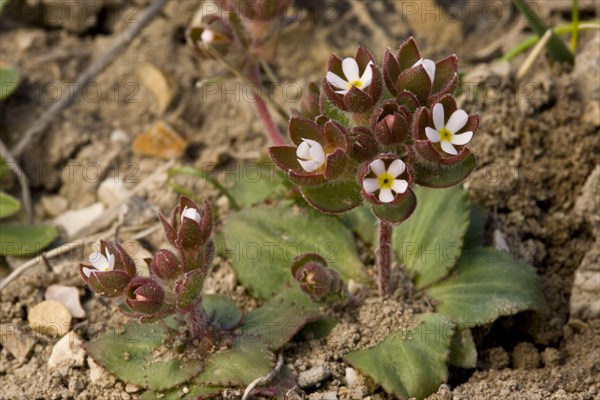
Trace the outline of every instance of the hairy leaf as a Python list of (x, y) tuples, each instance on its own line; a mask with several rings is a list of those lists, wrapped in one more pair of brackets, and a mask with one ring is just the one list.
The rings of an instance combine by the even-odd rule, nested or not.
[(2, 224), (2, 229), (0, 229), (0, 255), (11, 255), (18, 256), (34, 254), (40, 252), (54, 240), (57, 234), (56, 228), (52, 225), (45, 224), (29, 225)]

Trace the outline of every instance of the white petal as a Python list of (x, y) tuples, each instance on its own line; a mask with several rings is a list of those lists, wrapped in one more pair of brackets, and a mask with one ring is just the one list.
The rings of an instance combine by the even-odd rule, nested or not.
[(361, 89), (363, 89), (367, 87), (371, 84), (372, 80), (372, 70), (371, 65), (374, 63), (370, 62), (369, 62), (363, 74), (360, 79), (362, 83), (362, 85)]
[(89, 261), (95, 269), (100, 270), (104, 270), (108, 268), (109, 264), (108, 260), (105, 256), (98, 252), (95, 252), (89, 255), (88, 259)]
[(452, 155), (456, 155), (458, 154), (456, 150), (452, 144), (450, 142), (446, 141), (442, 141), (441, 143), (441, 147), (443, 151), (447, 153)]
[(444, 109), (442, 105), (443, 104), (438, 103), (434, 106), (433, 111), (433, 118), (434, 126), (437, 131), (440, 131), (445, 125), (444, 117), (445, 117), (444, 113)]
[(383, 160), (379, 159), (377, 159), (369, 164), (369, 167), (372, 172), (377, 176), (379, 176), (386, 172), (385, 167)]
[(363, 180), (363, 188), (366, 192), (370, 194), (373, 193), (379, 189), (379, 186), (378, 179), (371, 178), (367, 178)]
[(108, 270), (111, 271), (114, 269), (115, 263), (115, 258), (114, 254), (110, 254), (108, 258)]
[(311, 147), (310, 152), (311, 158), (321, 164), (325, 162), (325, 154), (323, 148), (320, 146), (313, 146), (315, 147)]
[(348, 82), (356, 81), (360, 79), (359, 72), (359, 68), (358, 64), (354, 58), (345, 58), (342, 62), (342, 69), (345, 76)]
[(208, 29), (206, 29), (202, 32), (201, 37), (201, 41), (207, 43), (209, 43), (213, 41), (215, 37), (215, 36), (214, 32)]
[(312, 160), (307, 161), (298, 159), (298, 161), (302, 167), (306, 172), (312, 172), (318, 169), (321, 165), (318, 161)]
[(349, 92), (349, 89), (346, 89), (342, 90), (338, 90), (334, 92), (338, 94), (344, 95)]
[(463, 110), (456, 110), (451, 116), (446, 125), (446, 129), (447, 129), (453, 134), (457, 132), (465, 126), (468, 120), (468, 114)]
[(388, 203), (393, 201), (395, 197), (391, 189), (387, 188), (385, 188), (380, 190), (379, 196), (379, 200), (384, 203)]
[(405, 165), (403, 161), (399, 159), (395, 159), (390, 165), (387, 170), (388, 174), (389, 174), (394, 178), (395, 178), (405, 172)]
[(464, 145), (468, 143), (471, 139), (473, 135), (473, 134), (472, 130), (467, 132), (461, 133), (462, 134), (453, 135), (451, 139), (451, 143), (455, 145)]
[(201, 219), (201, 217), (198, 211), (194, 208), (189, 208), (186, 206), (183, 211), (181, 215), (181, 220), (183, 223), (183, 219), (186, 218), (194, 220), (199, 223)]
[(422, 59), (421, 63), (425, 69), (432, 83), (434, 81), (436, 68), (435, 62), (429, 59)]
[(348, 87), (348, 82), (340, 77), (336, 74), (332, 72), (327, 72), (326, 77), (327, 81), (334, 86), (340, 89), (344, 89)]
[(82, 269), (83, 274), (87, 277), (89, 278), (92, 271), (90, 268), (84, 267)]
[(441, 138), (440, 137), (439, 132), (432, 128), (428, 127), (426, 127), (425, 132), (427, 137), (431, 142), (436, 143), (440, 142)]
[(296, 156), (302, 159), (306, 160), (310, 159), (310, 145), (305, 141), (303, 141), (297, 148), (296, 152)]
[(408, 187), (408, 183), (406, 180), (398, 179), (393, 182), (392, 186), (392, 190), (400, 194), (405, 193)]

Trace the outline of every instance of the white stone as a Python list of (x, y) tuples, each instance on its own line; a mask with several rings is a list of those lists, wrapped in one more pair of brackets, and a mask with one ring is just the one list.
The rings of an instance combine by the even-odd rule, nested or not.
[(53, 300), (46, 300), (30, 308), (28, 314), (28, 322), (31, 329), (40, 333), (51, 336), (58, 337), (65, 335), (69, 330), (72, 319), (71, 313), (69, 311), (64, 305), (57, 301)]
[(93, 203), (91, 206), (77, 210), (70, 210), (60, 215), (54, 219), (54, 223), (63, 227), (65, 230), (70, 239), (82, 229), (90, 224), (94, 220), (99, 217), (104, 213), (105, 208), (102, 203)]
[(80, 303), (79, 292), (77, 287), (57, 285), (51, 285), (46, 289), (45, 296), (45, 300), (54, 300), (59, 302), (67, 308), (73, 317), (78, 318), (85, 318), (85, 312)]
[(115, 179), (114, 177), (110, 177), (102, 182), (99, 186), (97, 191), (98, 199), (107, 207), (109, 207), (124, 199), (128, 196), (128, 191), (121, 179)]
[(54, 346), (48, 361), (48, 368), (55, 369), (63, 366), (74, 367), (83, 367), (85, 360), (85, 352), (81, 346), (82, 344), (81, 340), (75, 332), (71, 331), (60, 339)]
[(53, 218), (67, 210), (68, 206), (68, 201), (64, 197), (57, 195), (50, 196), (42, 196), (40, 200), (40, 204), (43, 210), (46, 215)]
[(110, 138), (111, 142), (115, 143), (124, 144), (129, 143), (130, 139), (126, 132), (121, 129), (115, 129), (111, 134)]
[(346, 382), (348, 386), (353, 386), (356, 382), (358, 375), (356, 371), (352, 368), (347, 367), (345, 370), (345, 376)]
[(103, 375), (108, 374), (104, 368), (99, 365), (90, 357), (88, 357), (87, 360), (88, 365), (89, 369), (89, 378), (91, 383), (95, 383), (99, 381), (100, 381), (103, 376)]

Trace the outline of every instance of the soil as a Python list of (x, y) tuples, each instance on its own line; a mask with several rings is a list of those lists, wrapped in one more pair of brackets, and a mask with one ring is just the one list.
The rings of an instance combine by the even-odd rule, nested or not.
[[(491, 242), (494, 235), (501, 235), (517, 257), (533, 264), (540, 275), (550, 310), (546, 317), (526, 312), (475, 331), (479, 357), (476, 370), (452, 369), (450, 379), (428, 400), (489, 399), (600, 399), (600, 316), (570, 314), (570, 301), (576, 269), (600, 241), (597, 208), (583, 214), (577, 207), (589, 193), (585, 182), (600, 163), (600, 71), (600, 33), (581, 33), (575, 69), (552, 65), (542, 57), (523, 80), (516, 82), (515, 73), (527, 55), (519, 56), (508, 65), (494, 64), (493, 59), (530, 34), (507, 2), (490, 0), (482, 2), (427, 0), (411, 3), (389, 0), (370, 2), (342, 0), (325, 9), (321, 2), (299, 1), (303, 17), (283, 27), (278, 54), (272, 63), (280, 84), (273, 88), (274, 99), (290, 110), (298, 102), (280, 88), (301, 87), (310, 80), (321, 78), (329, 53), (349, 54), (361, 43), (377, 55), (413, 34), (425, 55), (434, 59), (456, 51), (465, 74), (461, 107), (481, 115), (481, 126), (471, 145), (478, 158), (478, 169), (466, 183), (472, 200), (490, 211), (485, 241)], [(173, 0), (112, 64), (94, 79), (99, 95), (91, 90), (53, 122), (41, 140), (26, 151), (22, 161), (31, 183), (36, 221), (51, 220), (40, 199), (58, 195), (74, 210), (97, 203), (99, 183), (113, 174), (123, 178), (124, 188), (131, 189), (166, 161), (133, 153), (130, 142), (157, 121), (166, 121), (189, 143), (186, 153), (176, 162), (209, 171), (223, 171), (264, 151), (267, 142), (253, 106), (234, 79), (225, 80), (213, 95), (210, 78), (227, 74), (217, 63), (198, 62), (185, 45), (184, 31), (199, 6), (197, 1)], [(48, 15), (52, 0), (11, 1), (5, 10), (0, 28), (0, 57), (3, 62), (18, 66), (24, 82), (0, 109), (0, 135), (9, 148), (56, 97), (69, 94), (65, 82), (76, 83), (77, 76), (151, 1), (94, 0), (98, 7), (87, 8), (86, 18)], [(28, 330), (27, 311), (43, 300), (44, 291), (51, 283), (78, 287), (87, 318), (75, 320), (71, 328), (84, 341), (100, 330), (125, 321), (112, 302), (93, 296), (79, 278), (76, 266), (91, 249), (85, 248), (51, 260), (50, 270), (41, 262), (0, 292), (1, 328), (22, 330), (22, 346), (3, 344), (0, 351), (0, 399), (135, 399), (141, 389), (121, 383), (86, 357), (84, 364), (50, 368), (47, 363), (56, 340)], [(398, 297), (383, 301), (365, 292), (363, 307), (345, 315), (330, 339), (309, 339), (290, 342), (284, 351), (285, 363), (297, 373), (324, 366), (332, 376), (305, 391), (306, 398), (320, 399), (334, 391), (339, 399), (388, 399), (382, 391), (360, 376), (352, 387), (346, 384), (346, 366), (340, 358), (342, 352), (375, 344), (386, 335), (379, 327), (404, 326), (411, 315), (429, 308), (426, 299)], [(258, 305), (237, 282), (226, 260), (217, 259), (205, 291), (228, 294), (246, 311)], [(143, 85), (137, 71), (150, 62), (175, 81), (173, 102), (163, 112), (153, 91)], [(129, 206), (143, 201), (167, 212), (178, 195), (158, 183), (147, 186)], [(533, 1), (546, 21), (553, 24), (568, 22), (571, 1)], [(229, 211), (226, 202), (212, 186), (195, 179), (180, 180), (199, 196), (216, 204), (221, 218)], [(579, 1), (583, 20), (600, 17), (600, 2)], [(166, 243), (158, 231), (135, 243), (151, 251)], [(0, 268), (1, 278), (24, 260), (6, 258)], [(17, 183), (9, 179), (2, 189), (18, 195)], [(67, 2), (65, 9), (77, 17), (76, 2)], [(228, 391), (223, 398), (240, 398), (238, 391)], [(101, 174), (94, 174), (89, 165), (101, 165)], [(362, 254), (369, 268), (374, 257)], [(120, 239), (132, 239), (125, 228)]]

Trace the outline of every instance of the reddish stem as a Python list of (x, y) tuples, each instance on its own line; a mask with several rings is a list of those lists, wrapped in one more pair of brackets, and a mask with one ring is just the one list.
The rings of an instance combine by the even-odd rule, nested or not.
[[(257, 110), (260, 117), (267, 131), (269, 137), (274, 145), (279, 146), (285, 144), (280, 133), (275, 124), (270, 114), (266, 104), (259, 94), (255, 92), (254, 97)], [(251, 80), (256, 84), (258, 88), (257, 90), (261, 90), (264, 88), (261, 82), (257, 64), (252, 69), (251, 76)]]
[(380, 296), (390, 295), (392, 287), (391, 282), (391, 251), (392, 229), (392, 224), (383, 220), (379, 220), (379, 249), (378, 258), (379, 288)]
[(198, 298), (186, 313), (186, 318), (191, 331), (193, 341), (194, 340), (198, 340), (202, 341), (206, 337), (207, 333), (208, 318), (202, 304), (201, 298)]

